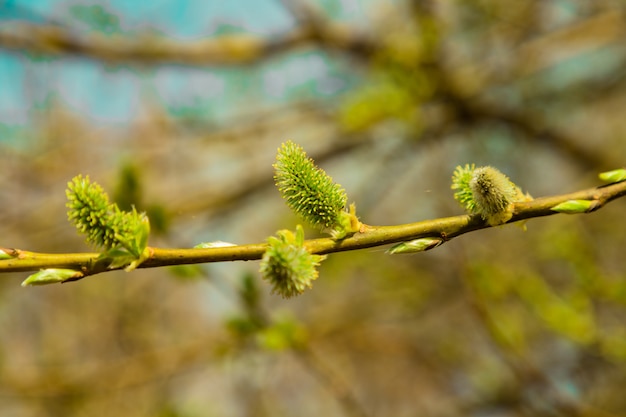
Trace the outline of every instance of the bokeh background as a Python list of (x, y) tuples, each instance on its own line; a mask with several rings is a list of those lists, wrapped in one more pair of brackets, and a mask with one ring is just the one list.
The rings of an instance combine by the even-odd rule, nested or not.
[[(0, 246), (43, 252), (93, 251), (66, 220), (64, 191), (69, 180), (80, 173), (101, 184), (122, 207), (134, 206), (149, 213), (152, 229), (149, 245), (182, 248), (213, 240), (253, 244), (297, 223), (272, 184), (272, 165), (277, 147), (288, 138), (298, 143), (345, 188), (363, 223), (396, 224), (461, 214), (449, 186), (454, 167), (468, 163), (497, 166), (533, 197), (569, 192), (599, 184), (597, 173), (623, 166), (626, 153), (626, 6), (619, 0), (502, 1), (498, 0), (163, 0), (155, 1), (3, 0), (0, 9)], [(258, 261), (106, 273), (69, 284), (22, 289), (25, 273), (3, 274), (0, 280), (0, 416), (435, 416), (617, 416), (626, 414), (626, 240), (625, 201), (618, 200), (594, 214), (573, 216), (560, 215), (528, 221), (526, 232), (514, 226), (476, 231), (421, 255), (388, 256), (383, 248), (334, 254), (323, 263), (313, 290), (287, 301), (273, 294), (258, 273)]]

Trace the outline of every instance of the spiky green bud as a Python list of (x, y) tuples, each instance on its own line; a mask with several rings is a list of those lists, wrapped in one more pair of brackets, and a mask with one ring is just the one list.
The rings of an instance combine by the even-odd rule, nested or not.
[(463, 207), (468, 213), (476, 213), (476, 205), (470, 185), (475, 168), (475, 164), (467, 164), (463, 167), (457, 165), (452, 177), (452, 184), (451, 189), (455, 190), (454, 197)]
[(100, 185), (96, 183), (91, 183), (89, 177), (83, 177), (79, 175), (70, 181), (66, 193), (68, 200), (66, 205), (68, 208), (68, 219), (74, 223), (79, 232), (86, 235), (89, 242), (97, 246), (102, 246), (106, 248), (110, 248), (114, 246), (116, 242), (115, 236), (116, 232), (110, 225), (110, 219), (113, 213), (113, 206), (109, 201), (108, 195), (104, 191)]
[(318, 276), (317, 266), (325, 259), (325, 255), (315, 255), (310, 253), (303, 247), (304, 239), (304, 232), (302, 226), (298, 225), (295, 234), (288, 230), (282, 230), (278, 232), (276, 237), (268, 237), (268, 247), (261, 260), (260, 270), (262, 277), (272, 285), (272, 293), (280, 294), (283, 298), (289, 298), (301, 294), (308, 288), (312, 288), (312, 283)]
[(352, 206), (350, 212), (346, 212), (347, 198), (345, 190), (321, 169), (317, 167), (300, 146), (288, 140), (279, 148), (274, 166), (275, 170), (275, 182), (287, 204), (292, 210), (312, 225), (320, 229), (330, 231), (335, 239), (340, 239), (355, 233), (359, 230), (360, 224)]
[[(73, 222), (79, 231), (87, 236), (87, 241), (96, 246), (102, 247), (107, 250), (103, 256), (117, 258), (114, 262), (116, 267), (121, 266), (122, 258), (135, 259), (143, 259), (146, 255), (145, 251), (150, 230), (149, 221), (145, 214), (137, 212), (135, 208), (130, 211), (121, 211), (116, 204), (110, 203), (108, 196), (99, 184), (91, 182), (88, 176), (84, 177), (80, 175), (68, 183), (67, 195), (68, 219)], [(135, 262), (126, 269), (133, 269), (141, 262)]]

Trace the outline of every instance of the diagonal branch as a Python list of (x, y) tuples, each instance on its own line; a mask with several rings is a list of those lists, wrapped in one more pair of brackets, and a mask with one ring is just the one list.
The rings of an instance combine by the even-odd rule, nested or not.
[(368, 55), (376, 46), (374, 41), (363, 34), (345, 26), (329, 23), (301, 26), (274, 39), (267, 39), (247, 34), (233, 34), (193, 41), (179, 42), (156, 36), (106, 36), (98, 34), (80, 34), (59, 26), (12, 22), (0, 29), (0, 49), (4, 49), (58, 56), (83, 56), (108, 62), (150, 64), (173, 63), (188, 65), (235, 65), (250, 64), (267, 58), (272, 55), (288, 51), (311, 44), (321, 44), (331, 49), (345, 50), (356, 55)]
[[(322, 238), (309, 240), (304, 243), (305, 249), (314, 254), (326, 254), (374, 247), (426, 237), (437, 237), (446, 241), (469, 232), (491, 227), (477, 215), (461, 215), (457, 216), (427, 220), (409, 224), (386, 226), (371, 226), (363, 225), (361, 232), (351, 237), (337, 241), (330, 238)], [(48, 268), (64, 268), (80, 270), (86, 276), (121, 268), (110, 269), (97, 253), (81, 253), (49, 254), (32, 252), (15, 249), (0, 248), (9, 259), (0, 260), (0, 272), (35, 271)], [(266, 243), (259, 243), (236, 246), (200, 249), (181, 249), (149, 248), (150, 256), (139, 268), (150, 268), (186, 264), (257, 260), (261, 259), (267, 247)], [(572, 200), (587, 200), (591, 203), (587, 212), (597, 211), (611, 201), (626, 195), (626, 181), (555, 196), (539, 198), (529, 202), (516, 203), (513, 216), (509, 223), (556, 214), (552, 208), (559, 204)]]

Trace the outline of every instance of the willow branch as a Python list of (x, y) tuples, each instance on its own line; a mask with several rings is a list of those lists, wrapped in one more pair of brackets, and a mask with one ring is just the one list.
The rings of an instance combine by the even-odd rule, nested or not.
[[(451, 217), (433, 219), (407, 224), (387, 226), (375, 226), (363, 225), (361, 232), (339, 241), (328, 238), (308, 239), (303, 246), (312, 254), (327, 254), (376, 247), (426, 237), (437, 237), (447, 241), (466, 233), (491, 227), (477, 215), (462, 215)], [(256, 260), (260, 260), (268, 246), (264, 243), (259, 243), (225, 247), (198, 249), (185, 249), (149, 248), (150, 256), (138, 268), (151, 268), (187, 264)], [(106, 260), (99, 259), (99, 253), (65, 253), (59, 254), (39, 253), (16, 249), (1, 249), (12, 258), (0, 260), (0, 272), (34, 271), (50, 268), (64, 268), (80, 270), (87, 276), (120, 268), (108, 268)], [(611, 201), (626, 195), (626, 181), (588, 189), (566, 194), (540, 198), (527, 202), (516, 203), (513, 216), (508, 223), (556, 214), (551, 208), (561, 203), (571, 200), (587, 200), (591, 202), (588, 212), (596, 211)]]
[(478, 120), (497, 120), (505, 123), (532, 139), (545, 141), (560, 152), (584, 164), (591, 170), (601, 170), (614, 165), (614, 161), (611, 155), (602, 154), (584, 145), (584, 141), (565, 132), (550, 127), (540, 121), (529, 112), (522, 112), (494, 105), (461, 99), (463, 110)]
[(329, 23), (297, 27), (292, 31), (272, 39), (264, 39), (250, 34), (234, 34), (192, 41), (179, 42), (156, 36), (127, 36), (123, 35), (109, 36), (98, 34), (79, 34), (61, 26), (15, 23), (5, 25), (0, 32), (0, 48), (56, 56), (70, 55), (87, 57), (104, 61), (122, 63), (130, 62), (146, 64), (175, 63), (189, 65), (233, 65), (250, 64), (277, 54), (310, 44), (320, 44), (331, 49), (345, 50), (356, 55), (367, 55), (375, 46), (373, 40), (345, 26)]

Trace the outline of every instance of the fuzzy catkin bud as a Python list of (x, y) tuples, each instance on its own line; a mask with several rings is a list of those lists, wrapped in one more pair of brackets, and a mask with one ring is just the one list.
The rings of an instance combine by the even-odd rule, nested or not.
[(494, 167), (482, 167), (474, 170), (472, 177), (469, 184), (477, 210), (486, 221), (492, 226), (502, 224), (509, 220), (512, 216), (512, 205), (518, 195), (518, 189), (507, 177)]
[(260, 271), (264, 279), (270, 282), (272, 286), (272, 293), (280, 294), (284, 298), (289, 298), (301, 294), (308, 288), (312, 288), (312, 283), (318, 276), (317, 267), (326, 256), (310, 254), (303, 246), (304, 240), (304, 233), (302, 227), (298, 224), (295, 234), (288, 230), (282, 230), (277, 233), (277, 237), (268, 237), (268, 247), (261, 261)]
[(494, 226), (505, 223), (512, 218), (513, 206), (514, 202), (533, 200), (530, 196), (524, 193), (505, 175), (495, 168), (488, 166), (476, 168), (473, 164), (456, 168), (453, 177), (452, 189), (456, 190), (454, 197), (468, 212), (479, 214), (489, 225)]

